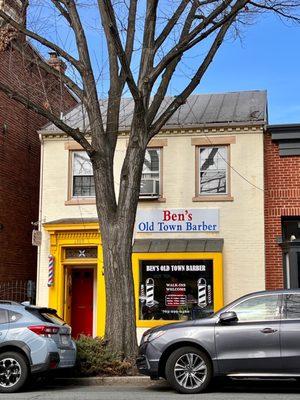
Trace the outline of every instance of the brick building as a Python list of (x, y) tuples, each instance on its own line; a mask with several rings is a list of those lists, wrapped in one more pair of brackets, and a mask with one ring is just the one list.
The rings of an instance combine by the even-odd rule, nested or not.
[(266, 289), (276, 289), (285, 287), (300, 288), (300, 125), (294, 124), (292, 125), (277, 125), (269, 126), (265, 135), (265, 236), (266, 258)]
[[(4, 94), (0, 91), (0, 282), (10, 280), (34, 280), (36, 276), (36, 248), (31, 244), (32, 227), (31, 222), (38, 221), (39, 186), (40, 170), (40, 143), (37, 131), (47, 122), (44, 118), (26, 108)], [(41, 57), (25, 38), (15, 33), (12, 28), (3, 27), (0, 19), (0, 80), (21, 93), (29, 96), (40, 104), (56, 113), (67, 111), (77, 103), (73, 96), (62, 86), (58, 79), (36, 66), (34, 60)], [(25, 23), (26, 15), (22, 1), (10, 0), (1, 3), (4, 10), (17, 20)], [(64, 68), (64, 64), (53, 54), (50, 64), (57, 68)]]

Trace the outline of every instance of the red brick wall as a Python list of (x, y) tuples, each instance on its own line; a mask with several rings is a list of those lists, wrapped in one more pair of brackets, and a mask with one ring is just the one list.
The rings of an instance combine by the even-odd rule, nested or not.
[(271, 134), (265, 134), (265, 219), (265, 235), (266, 257), (266, 289), (270, 290), (283, 288), (284, 283), (283, 274), (283, 257), (281, 247), (277, 244), (276, 239), (278, 236), (282, 236), (281, 217), (288, 216), (300, 216), (300, 156), (279, 157), (279, 145), (271, 141)]
[[(37, 132), (48, 121), (14, 101), (10, 99), (0, 92), (0, 223), (4, 227), (0, 231), (0, 281), (15, 279), (36, 279), (36, 248), (31, 245), (32, 221), (38, 221), (39, 176), (40, 172), (40, 144)], [(49, 102), (53, 110), (57, 113), (63, 110), (68, 110), (76, 104), (74, 99), (51, 75), (41, 74), (34, 65), (30, 65), (18, 52), (9, 49), (0, 53), (0, 81), (10, 85), (21, 92), (28, 93), (30, 98), (37, 100), (41, 105)], [(32, 48), (26, 47), (27, 54), (34, 55)], [(7, 130), (3, 129), (6, 124)]]

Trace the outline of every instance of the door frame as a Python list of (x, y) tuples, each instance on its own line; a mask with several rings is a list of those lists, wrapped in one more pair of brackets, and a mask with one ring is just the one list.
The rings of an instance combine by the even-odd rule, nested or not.
[[(97, 264), (90, 263), (86, 264), (80, 264), (80, 262), (77, 264), (64, 264), (64, 283), (63, 288), (64, 286), (63, 301), (64, 306), (63, 313), (64, 313), (63, 317), (69, 325), (71, 321), (71, 314), (72, 310), (67, 308), (70, 303), (67, 291), (68, 291), (68, 281), (70, 278), (72, 271), (76, 269), (93, 269), (93, 312), (92, 331), (93, 337), (97, 336)], [(69, 306), (72, 307), (72, 305)]]

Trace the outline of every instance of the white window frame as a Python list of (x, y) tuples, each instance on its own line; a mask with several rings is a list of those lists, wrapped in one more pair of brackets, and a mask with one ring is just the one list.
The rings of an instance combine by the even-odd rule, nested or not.
[[(162, 175), (161, 171), (162, 155), (162, 148), (160, 147), (148, 147), (146, 151), (156, 150), (158, 152), (158, 156), (159, 162), (158, 171), (154, 171), (146, 172), (145, 173), (143, 169), (142, 176), (143, 174), (152, 175), (150, 174), (157, 175), (158, 173), (158, 179), (152, 178), (156, 181), (158, 180), (159, 184), (159, 189), (158, 193), (152, 193), (154, 194), (149, 193), (147, 194), (139, 193), (139, 198), (140, 200), (147, 199), (157, 199), (161, 197), (162, 189)], [(142, 184), (143, 179), (142, 177), (141, 182)]]
[[(72, 150), (71, 153), (71, 165), (70, 184), (70, 188), (71, 198), (76, 199), (94, 199), (95, 197), (95, 195), (75, 195), (74, 192), (74, 176), (81, 176), (79, 175), (74, 175), (74, 162), (75, 154), (78, 153), (87, 153), (83, 150)], [(92, 175), (84, 175), (90, 177), (94, 177), (93, 173)]]
[[(197, 170), (198, 176), (198, 191), (197, 196), (202, 197), (202, 198), (216, 196), (216, 197), (221, 196), (229, 196), (230, 194), (230, 185), (229, 178), (230, 180), (229, 171), (229, 160), (230, 152), (229, 154), (230, 149), (229, 145), (217, 145), (213, 144), (211, 145), (202, 145), (198, 146), (198, 172)], [(218, 148), (218, 152), (220, 148), (224, 148), (226, 151), (226, 156), (227, 158), (225, 162), (226, 164), (225, 174), (226, 188), (225, 192), (218, 193), (214, 192), (210, 192), (202, 193), (201, 190), (201, 149), (211, 149), (214, 148)]]

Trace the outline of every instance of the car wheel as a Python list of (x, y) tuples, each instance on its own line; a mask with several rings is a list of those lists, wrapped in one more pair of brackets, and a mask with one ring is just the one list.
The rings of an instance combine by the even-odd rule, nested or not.
[(212, 365), (208, 356), (202, 351), (193, 347), (183, 347), (174, 351), (169, 357), (166, 363), (165, 372), (166, 377), (171, 386), (178, 392), (189, 394), (202, 392), (207, 386), (211, 380), (212, 376)]
[(0, 355), (0, 393), (11, 393), (15, 392), (19, 390), (23, 387), (27, 380), (29, 374), (29, 370), (27, 361), (24, 356), (16, 352), (5, 352)]

